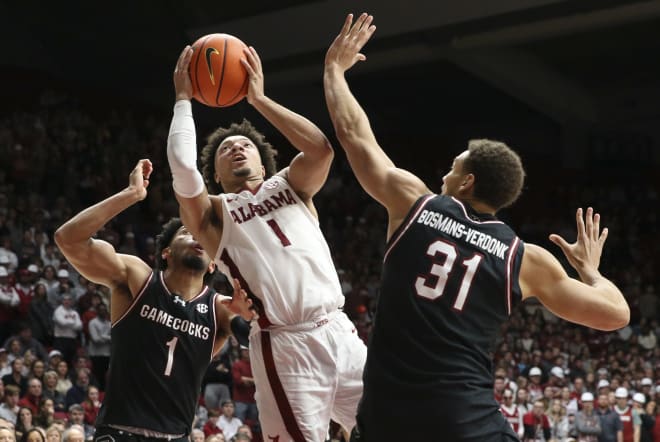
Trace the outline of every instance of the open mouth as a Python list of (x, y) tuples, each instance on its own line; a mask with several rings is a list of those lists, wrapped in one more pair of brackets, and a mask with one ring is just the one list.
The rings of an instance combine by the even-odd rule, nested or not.
[(232, 158), (232, 162), (233, 164), (240, 163), (246, 161), (246, 157), (243, 157), (245, 156), (238, 154), (240, 155), (236, 155)]
[(202, 254), (204, 253), (204, 249), (203, 248), (199, 243), (195, 243), (192, 248), (200, 254)]

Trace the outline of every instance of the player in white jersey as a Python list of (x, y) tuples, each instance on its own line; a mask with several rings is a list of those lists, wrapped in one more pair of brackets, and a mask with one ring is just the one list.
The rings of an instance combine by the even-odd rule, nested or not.
[(238, 279), (253, 301), (258, 314), (250, 336), (250, 360), (255, 381), (257, 406), (265, 440), (282, 442), (295, 441), (324, 441), (331, 418), (350, 431), (354, 425), (357, 406), (362, 390), (362, 372), (366, 356), (366, 348), (348, 317), (341, 311), (344, 300), (328, 246), (319, 228), (317, 215), (312, 198), (325, 182), (334, 155), (331, 145), (320, 129), (308, 120), (276, 103), (264, 95), (264, 85), (260, 59), (253, 48), (246, 49), (243, 63), (249, 75), (248, 101), (300, 151), (288, 166), (277, 173), (274, 158), (275, 150), (248, 121), (218, 129), (210, 136), (202, 154), (203, 177), (197, 169), (196, 137), (190, 101), (192, 88), (188, 72), (192, 49), (187, 46), (179, 57), (174, 73), (176, 100), (168, 141), (168, 157), (173, 177), (173, 183), (183, 222), (226, 274)]

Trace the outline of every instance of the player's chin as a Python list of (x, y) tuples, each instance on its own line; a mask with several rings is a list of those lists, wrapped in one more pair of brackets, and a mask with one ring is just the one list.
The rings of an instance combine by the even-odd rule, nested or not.
[(249, 177), (251, 174), (251, 169), (249, 166), (241, 165), (240, 166), (233, 169), (232, 171), (234, 176), (237, 177)]

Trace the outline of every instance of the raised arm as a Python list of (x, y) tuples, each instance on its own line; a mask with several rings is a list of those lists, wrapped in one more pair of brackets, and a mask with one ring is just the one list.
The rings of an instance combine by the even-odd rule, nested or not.
[(331, 45), (326, 55), (324, 73), (324, 88), (327, 106), (338, 139), (345, 151), (350, 164), (360, 184), (371, 196), (387, 208), (390, 216), (390, 231), (393, 221), (404, 217), (412, 205), (420, 196), (430, 192), (420, 179), (408, 172), (397, 168), (379, 145), (370, 126), (367, 115), (351, 92), (344, 76), (346, 71), (359, 61), (363, 61), (367, 59), (360, 51), (374, 33), (376, 28), (372, 23), (373, 17), (363, 13), (353, 24), (353, 16), (349, 13), (341, 31)]
[[(179, 205), (181, 220), (186, 227), (211, 255), (216, 249), (220, 241), (221, 232), (211, 224), (215, 211), (211, 198), (208, 194), (203, 178), (197, 167), (197, 154), (196, 135), (191, 103), (192, 93), (192, 86), (188, 69), (193, 52), (191, 46), (186, 46), (181, 53), (177, 62), (173, 75), (175, 91), (175, 104), (167, 142), (167, 156), (173, 179), (173, 188)], [(218, 211), (218, 218), (222, 212)]]
[(300, 152), (292, 161), (286, 173), (288, 181), (299, 196), (305, 201), (309, 201), (320, 189), (326, 181), (334, 154), (332, 147), (324, 133), (313, 123), (304, 117), (279, 104), (265, 95), (264, 90), (264, 78), (261, 61), (256, 51), (252, 46), (244, 50), (246, 58), (241, 60), (249, 75), (249, 80), (247, 100), (252, 106), (286, 137), (289, 142)]
[(87, 279), (114, 289), (119, 286), (124, 287), (128, 285), (131, 295), (135, 295), (139, 290), (151, 271), (148, 265), (140, 259), (134, 256), (117, 253), (112, 245), (105, 241), (92, 238), (105, 224), (121, 212), (146, 197), (149, 183), (148, 179), (152, 171), (152, 165), (149, 160), (144, 159), (139, 161), (130, 174), (128, 187), (112, 196), (84, 210), (62, 225), (55, 233), (55, 241), (66, 259)]
[(524, 298), (534, 296), (553, 313), (566, 320), (600, 330), (615, 330), (623, 327), (629, 322), (630, 314), (629, 306), (619, 289), (609, 280), (600, 274), (598, 268), (603, 247), (608, 233), (607, 228), (600, 233), (600, 214), (593, 214), (593, 208), (587, 208), (585, 222), (581, 208), (576, 212), (577, 232), (577, 241), (571, 245), (558, 235), (552, 234), (549, 239), (560, 247), (570, 263), (577, 271), (582, 281), (569, 277), (557, 259), (545, 249), (529, 243), (525, 246), (519, 279)]

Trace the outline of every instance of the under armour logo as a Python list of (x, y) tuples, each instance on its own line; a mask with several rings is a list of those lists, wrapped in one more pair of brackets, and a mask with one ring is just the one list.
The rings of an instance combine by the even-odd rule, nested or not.
[(183, 306), (184, 307), (186, 306), (186, 302), (182, 298), (177, 295), (175, 295), (173, 299), (174, 303), (177, 303)]
[(199, 313), (204, 314), (208, 312), (208, 306), (205, 304), (197, 304), (196, 309)]

